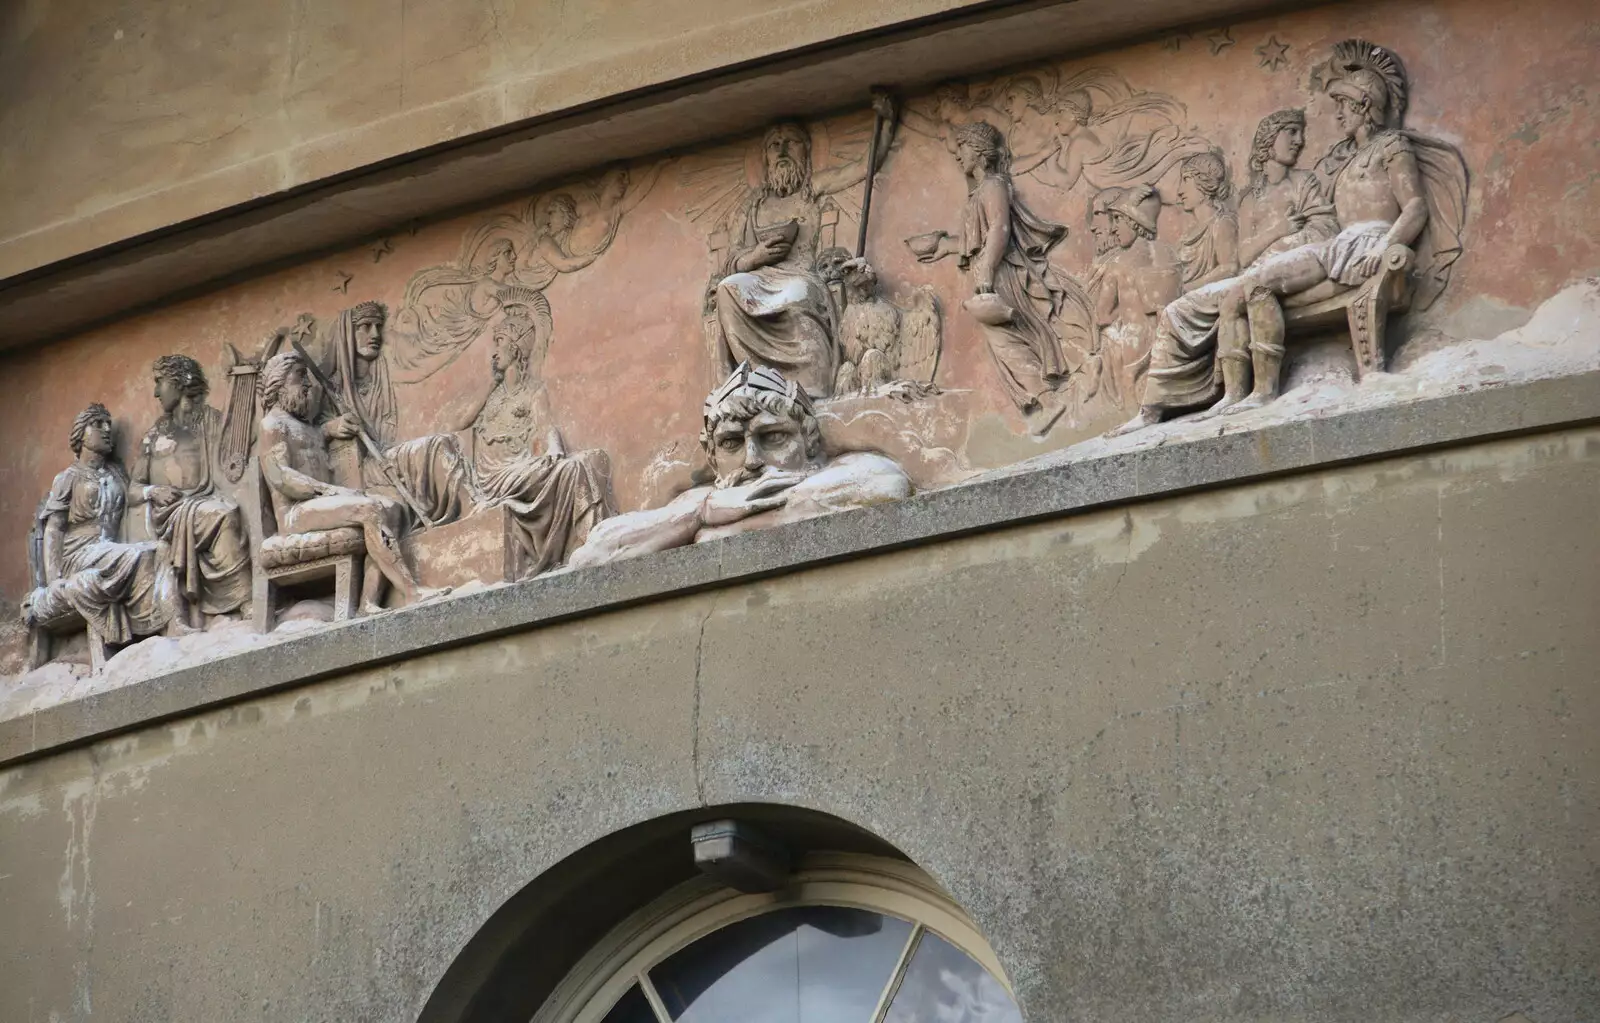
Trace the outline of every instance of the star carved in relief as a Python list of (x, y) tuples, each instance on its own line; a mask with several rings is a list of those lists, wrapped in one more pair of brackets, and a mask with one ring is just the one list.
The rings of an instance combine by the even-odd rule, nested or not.
[(1236, 44), (1236, 40), (1231, 35), (1231, 30), (1228, 26), (1208, 33), (1207, 40), (1210, 47), (1211, 55), (1215, 56), (1220, 54), (1226, 49)]
[(384, 237), (372, 246), (372, 257), (374, 263), (380, 262), (384, 256), (393, 252), (393, 245), (390, 238)]
[(310, 313), (301, 313), (294, 326), (289, 330), (294, 341), (303, 344), (314, 334), (315, 328), (314, 319)]
[(1290, 48), (1288, 44), (1282, 42), (1273, 34), (1268, 41), (1256, 47), (1255, 51), (1259, 59), (1259, 66), (1274, 71), (1288, 64), (1287, 54)]
[(1183, 41), (1193, 39), (1193, 32), (1184, 31), (1173, 35), (1164, 40), (1162, 44), (1163, 49), (1172, 52), (1179, 52)]
[(348, 286), (353, 279), (353, 275), (343, 271), (335, 271), (335, 275), (338, 281), (330, 290), (344, 294), (348, 294)]

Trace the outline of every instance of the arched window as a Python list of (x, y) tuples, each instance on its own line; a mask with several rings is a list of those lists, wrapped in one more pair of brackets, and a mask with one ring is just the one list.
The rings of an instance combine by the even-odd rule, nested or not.
[(702, 878), (682, 885), (622, 924), (560, 984), (535, 1017), (535, 1023), (1022, 1023), (1000, 965), (972, 922), (921, 871), (903, 862), (866, 856), (827, 854), (809, 856), (782, 893), (742, 894)]

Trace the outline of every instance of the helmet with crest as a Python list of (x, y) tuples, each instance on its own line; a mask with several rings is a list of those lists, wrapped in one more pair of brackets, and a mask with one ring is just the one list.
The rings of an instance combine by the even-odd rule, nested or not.
[(1393, 129), (1402, 125), (1407, 99), (1407, 80), (1405, 71), (1398, 57), (1391, 51), (1361, 39), (1348, 39), (1335, 44), (1330, 68), (1331, 78), (1326, 87), (1327, 93), (1359, 102), (1366, 101), (1373, 122), (1381, 127)]

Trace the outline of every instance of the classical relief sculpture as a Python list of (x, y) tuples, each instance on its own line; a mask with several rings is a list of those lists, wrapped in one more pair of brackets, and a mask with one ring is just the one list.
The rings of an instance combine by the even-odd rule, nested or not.
[(113, 457), (115, 447), (112, 420), (106, 408), (96, 402), (76, 416), (69, 439), (76, 461), (58, 475), (37, 514), (36, 587), (22, 602), (22, 617), (31, 628), (45, 627), (76, 614), (88, 625), (92, 643), (126, 644), (140, 637), (185, 630), (183, 605), (170, 567), (156, 542), (123, 542), (123, 518), (129, 497), (129, 480)]
[(613, 244), (623, 218), (645, 199), (669, 161), (660, 160), (638, 169), (613, 167), (593, 183), (535, 197), (518, 213), (492, 216), (465, 237), (457, 262), (425, 268), (411, 278), (393, 325), (395, 371), (403, 382), (423, 380), (451, 362), (476, 340), (487, 336), (508, 295), (547, 289), (561, 274), (573, 274), (593, 264)]
[(531, 291), (524, 296), (508, 296), (506, 314), (495, 327), (491, 366), (492, 386), (462, 425), (474, 435), (477, 487), (485, 504), (510, 508), (516, 525), (515, 534), (525, 554), (524, 575), (537, 575), (565, 563), (572, 552), (583, 543), (596, 523), (615, 513), (611, 488), (611, 464), (606, 452), (597, 450), (569, 453), (555, 423), (541, 369), (553, 330), (549, 306), (543, 295)]
[(1240, 268), (1238, 254), (1238, 219), (1229, 205), (1232, 192), (1226, 165), (1220, 154), (1209, 151), (1188, 157), (1181, 163), (1176, 194), (1180, 206), (1189, 216), (1189, 223), (1179, 243), (1177, 254), (1182, 270), (1182, 290), (1191, 291), (1213, 282), (1236, 276)]
[(399, 554), (398, 540), (406, 521), (406, 508), (396, 500), (334, 483), (329, 441), (346, 438), (352, 425), (344, 417), (323, 421), (320, 416), (322, 396), (303, 357), (295, 350), (272, 356), (259, 374), (263, 413), (258, 444), (261, 473), (269, 491), (270, 510), (277, 529), (262, 542), (263, 552), (279, 562), (284, 548), (302, 546), (321, 555), (329, 540), (320, 534), (349, 529), (360, 530), (366, 564), (358, 601), (364, 614), (381, 610), (386, 582), (393, 585), (406, 604), (433, 593), (419, 588)]
[[(840, 360), (829, 292), (815, 265), (820, 250), (835, 242), (824, 237), (824, 228), (839, 217), (834, 196), (860, 183), (877, 167), (868, 168), (867, 156), (822, 169), (814, 167), (812, 135), (803, 125), (786, 121), (767, 130), (762, 143), (762, 182), (757, 188), (744, 185), (742, 163), (737, 166), (738, 181), (721, 187), (700, 209), (700, 216), (726, 211), (728, 244), (726, 256), (710, 298), (718, 335), (718, 356), (725, 370), (740, 361), (777, 370), (819, 397), (831, 396)], [(879, 126), (872, 150), (880, 164), (890, 150), (896, 121), (892, 99), (880, 93), (873, 98)]]
[(1239, 205), (1239, 256), (1241, 264), (1249, 267), (1261, 259), (1334, 236), (1338, 227), (1322, 181), (1314, 172), (1297, 168), (1305, 143), (1305, 115), (1302, 109), (1284, 109), (1269, 115), (1259, 123), (1253, 137), (1249, 160), (1250, 182)]
[[(342, 312), (331, 337), (333, 401), (342, 413), (327, 424), (334, 469), (341, 482), (352, 489), (380, 492), (404, 502), (423, 526), (455, 520), (479, 503), (470, 472), (454, 436), (443, 433), (397, 442), (398, 406), (387, 359), (384, 355), (386, 308), (378, 302), (366, 302)], [(374, 452), (358, 441), (363, 430), (374, 440), (381, 453)]]
[(1036, 433), (1049, 428), (1066, 406), (1065, 396), (1058, 394), (1071, 373), (1060, 332), (1064, 329), (1073, 335), (1071, 346), (1080, 354), (1094, 348), (1087, 296), (1078, 283), (1049, 265), (1049, 252), (1066, 236), (1067, 227), (1037, 217), (1017, 196), (1004, 166), (1005, 140), (998, 129), (983, 121), (957, 128), (957, 162), (967, 179), (968, 193), (959, 240), (941, 231), (906, 240), (919, 261), (930, 262), (955, 254), (969, 275), (974, 295), (962, 305), (982, 325), (1002, 387), (1019, 410), (1032, 418)]
[(240, 610), (249, 600), (251, 589), (248, 543), (238, 505), (217, 491), (216, 477), (223, 424), (223, 414), (206, 403), (210, 387), (199, 364), (189, 356), (171, 355), (157, 359), (153, 367), (155, 394), (163, 413), (144, 436), (132, 470), (132, 501), (145, 504), (151, 534), (166, 544), (180, 590), (190, 614), (219, 615)]
[(625, 513), (597, 524), (569, 562), (574, 567), (585, 567), (845, 510), (901, 499), (912, 494), (912, 484), (896, 462), (875, 453), (854, 453), (826, 457), (814, 409), (805, 389), (772, 370), (742, 364), (705, 402), (701, 442), (715, 476), (714, 483), (689, 489), (659, 509)]
[(915, 397), (931, 389), (937, 370), (942, 343), (942, 322), (937, 300), (930, 286), (913, 291), (911, 307), (903, 309), (881, 297), (877, 273), (865, 259), (850, 257), (847, 249), (832, 247), (818, 254), (817, 272), (827, 284), (834, 303), (840, 354), (833, 392), (834, 397), (879, 394), (892, 387), (897, 397)]
[(1153, 183), (1161, 178), (1177, 160), (1209, 150), (1209, 143), (1181, 127), (1186, 116), (1185, 106), (1167, 95), (1134, 89), (1116, 70), (1096, 66), (1059, 80), (1047, 69), (1014, 77), (1001, 89), (1012, 132), (1043, 138), (1032, 145), (1013, 136), (1012, 174), (1032, 174), (1042, 182), (1070, 192), (1082, 180), (1093, 190)]
[[(1338, 233), (1327, 239), (1306, 238), (1295, 247), (1266, 252), (1238, 278), (1206, 285), (1174, 302), (1163, 314), (1139, 415), (1116, 433), (1154, 424), (1165, 412), (1213, 404), (1211, 412), (1255, 409), (1277, 397), (1287, 324), (1285, 311), (1347, 312), (1358, 373), (1382, 368), (1382, 327), (1389, 310), (1409, 301), (1405, 272), (1415, 260), (1414, 245), (1428, 255), (1422, 280), (1438, 281), (1459, 251), (1459, 228), (1465, 204), (1466, 174), (1458, 153), (1445, 144), (1400, 128), (1407, 85), (1401, 63), (1390, 52), (1359, 39), (1336, 45), (1331, 76), (1324, 89), (1336, 104), (1335, 118), (1344, 137), (1320, 165), (1332, 175), (1329, 190)], [(1435, 222), (1443, 239), (1424, 239), (1424, 232)], [(1221, 376), (1222, 398), (1217, 401), (1217, 376)]]
[(1091, 230), (1097, 218), (1103, 221), (1104, 238), (1097, 238), (1097, 246), (1106, 246), (1097, 264), (1094, 299), (1099, 332), (1097, 393), (1108, 403), (1121, 407), (1137, 402), (1159, 313), (1181, 291), (1180, 262), (1172, 247), (1156, 239), (1161, 198), (1150, 185), (1102, 190), (1091, 204)]

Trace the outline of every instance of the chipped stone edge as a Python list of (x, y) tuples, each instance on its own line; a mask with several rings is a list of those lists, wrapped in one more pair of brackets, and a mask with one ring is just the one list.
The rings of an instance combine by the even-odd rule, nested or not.
[(0, 722), (0, 766), (13, 764), (151, 724), (353, 671), (585, 616), (861, 556), (1127, 503), (1314, 469), (1519, 434), (1569, 427), (1600, 420), (1600, 371), (1286, 422), (1070, 462), (1008, 470), (892, 504), (847, 512), (584, 570), (568, 572), (360, 619), (107, 690)]

